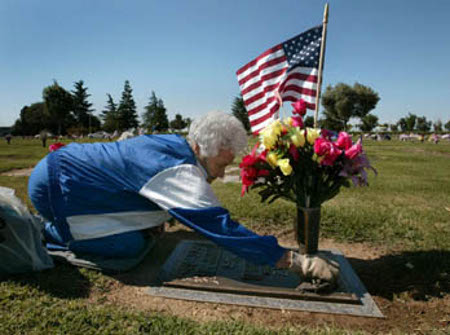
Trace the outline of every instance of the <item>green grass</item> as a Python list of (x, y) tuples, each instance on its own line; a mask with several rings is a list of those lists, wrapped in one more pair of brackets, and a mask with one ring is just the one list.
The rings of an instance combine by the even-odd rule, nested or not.
[(82, 335), (97, 334), (244, 334), (293, 334), (330, 335), (349, 334), (345, 330), (324, 328), (288, 327), (278, 330), (265, 329), (240, 322), (212, 322), (200, 323), (188, 319), (162, 314), (132, 310), (124, 306), (112, 305), (100, 297), (94, 302), (87, 299), (91, 291), (98, 291), (102, 293), (107, 293), (112, 285), (112, 280), (94, 271), (83, 269), (79, 270), (72, 267), (61, 265), (54, 270), (31, 274), (24, 276), (15, 276), (6, 281), (0, 282), (0, 334), (78, 334)]
[[(367, 242), (388, 247), (403, 254), (420, 272), (429, 274), (427, 280), (421, 283), (425, 286), (442, 285), (447, 277), (437, 280), (445, 272), (450, 274), (450, 214), (445, 208), (450, 206), (450, 143), (442, 142), (437, 145), (430, 143), (375, 142), (365, 141), (365, 149), (372, 163), (378, 171), (378, 176), (370, 176), (370, 187), (344, 189), (336, 198), (324, 204), (322, 211), (321, 234), (325, 237), (347, 242)], [(135, 310), (112, 304), (101, 297), (114, 288), (116, 282), (109, 277), (93, 271), (60, 265), (55, 268), (44, 272), (14, 276), (0, 282), (0, 334), (142, 334), (208, 334), (212, 333), (229, 334), (345, 334), (349, 332), (333, 328), (308, 329), (301, 326), (293, 328), (289, 326), (281, 330), (271, 330), (237, 322), (215, 322), (201, 323), (168, 315)], [(224, 184), (218, 181), (213, 183), (213, 188), (225, 207), (229, 209), (233, 217), (247, 226), (259, 232), (279, 232), (291, 228), (295, 215), (295, 206), (281, 199), (270, 205), (260, 204), (258, 193), (252, 192), (241, 199), (239, 184)], [(38, 140), (13, 139), (11, 146), (0, 141), (0, 171), (34, 166), (47, 152)], [(18, 196), (31, 207), (27, 194), (27, 177), (14, 177), (0, 176), (0, 185), (15, 189)], [(403, 259), (393, 258), (387, 262), (397, 269), (393, 278), (407, 276), (396, 262), (406, 263)], [(386, 285), (371, 287), (369, 282), (369, 292), (382, 295)], [(441, 288), (439, 292), (448, 292), (448, 288)], [(233, 166), (239, 165), (239, 157)]]
[[(445, 209), (450, 206), (450, 143), (441, 143), (437, 145), (430, 143), (375, 142), (367, 141), (364, 146), (371, 163), (378, 170), (378, 175), (369, 174), (369, 187), (343, 188), (340, 194), (322, 206), (321, 236), (349, 242), (369, 242), (395, 246), (401, 244), (408, 248), (431, 248), (450, 249), (450, 225), (449, 212)], [(237, 220), (248, 225), (253, 229), (276, 229), (291, 228), (295, 217), (295, 205), (279, 199), (271, 205), (261, 205), (257, 192), (251, 192), (242, 198), (238, 196), (241, 185), (216, 182), (212, 185), (221, 201)]]

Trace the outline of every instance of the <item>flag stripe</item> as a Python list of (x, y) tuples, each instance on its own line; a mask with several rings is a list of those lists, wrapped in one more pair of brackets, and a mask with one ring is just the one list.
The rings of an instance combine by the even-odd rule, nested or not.
[(256, 77), (262, 77), (264, 74), (272, 72), (273, 70), (282, 68), (287, 65), (286, 61), (286, 57), (284, 55), (275, 59), (272, 59), (260, 65), (247, 75), (238, 81), (238, 84), (241, 86), (245, 83)]
[(289, 91), (293, 91), (299, 93), (303, 95), (312, 96), (310, 97), (315, 97), (317, 92), (316, 90), (312, 90), (307, 88), (301, 87), (299, 87), (295, 85), (289, 85), (283, 88), (283, 92)]
[(285, 98), (285, 97), (290, 96), (296, 97), (297, 100), (302, 99), (306, 101), (304, 102), (315, 103), (316, 98), (311, 96), (299, 93), (293, 90), (288, 90), (290, 91), (286, 91), (279, 95), (283, 96), (282, 97), (284, 102)]
[(247, 75), (243, 72), (245, 72), (250, 68), (258, 65), (258, 63), (262, 63), (266, 61), (270, 56), (277, 57), (280, 55), (280, 51), (284, 54), (283, 50), (282, 49), (282, 44), (280, 44), (268, 50), (267, 50), (262, 54), (252, 61), (247, 64), (241, 68), (236, 72), (238, 77), (238, 79), (243, 75)]
[(251, 97), (251, 94), (255, 94), (252, 92), (257, 89), (266, 85), (271, 85), (275, 83), (279, 83), (281, 81), (281, 77), (286, 73), (287, 67), (285, 67), (281, 69), (273, 72), (262, 77), (261, 80), (256, 81), (250, 85), (241, 89), (241, 92), (245, 100), (247, 97)]
[(266, 68), (260, 71), (257, 75), (250, 77), (246, 78), (245, 82), (240, 83), (240, 86), (241, 90), (245, 90), (249, 86), (257, 82), (262, 82), (268, 79), (271, 79), (278, 75), (286, 69), (287, 69), (287, 64), (286, 62), (282, 62), (274, 65), (268, 68)]
[(276, 99), (275, 96), (270, 96), (272, 97), (267, 98), (265, 102), (252, 109), (248, 110), (248, 115), (250, 116), (254, 114), (259, 112), (260, 111), (265, 109), (270, 103)]
[(253, 103), (254, 102), (262, 98), (275, 89), (279, 86), (279, 83), (275, 83), (275, 84), (264, 87), (260, 92), (245, 100), (245, 104), (247, 107)]
[[(270, 109), (275, 106), (275, 107), (279, 107), (279, 104), (278, 100), (274, 99), (275, 100), (272, 100), (266, 104), (266, 108), (263, 110), (256, 113), (254, 113), (251, 115), (249, 115), (249, 121), (253, 121), (259, 119), (263, 116), (269, 111), (269, 112), (271, 111)], [(276, 106), (277, 104), (278, 106)]]

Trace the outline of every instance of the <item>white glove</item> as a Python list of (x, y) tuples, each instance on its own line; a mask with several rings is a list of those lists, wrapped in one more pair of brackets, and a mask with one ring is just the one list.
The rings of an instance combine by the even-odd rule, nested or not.
[(301, 277), (311, 279), (319, 279), (328, 282), (332, 283), (336, 283), (337, 279), (339, 275), (339, 264), (333, 260), (329, 260), (323, 257), (319, 256), (303, 255), (296, 252), (292, 252), (292, 256), (291, 263), (288, 270), (298, 273)]

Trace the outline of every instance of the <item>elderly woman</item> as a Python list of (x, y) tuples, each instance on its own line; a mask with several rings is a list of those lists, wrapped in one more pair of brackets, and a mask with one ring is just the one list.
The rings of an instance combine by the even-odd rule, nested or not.
[(138, 254), (146, 244), (143, 230), (161, 225), (172, 217), (230, 251), (254, 263), (289, 268), (305, 276), (334, 281), (338, 272), (337, 266), (317, 257), (307, 257), (289, 251), (279, 246), (275, 237), (257, 235), (231, 219), (228, 211), (220, 205), (209, 184), (215, 178), (224, 176), (226, 166), (233, 162), (235, 155), (247, 146), (247, 135), (240, 121), (228, 114), (212, 112), (192, 123), (187, 140), (177, 135), (145, 135), (119, 142), (84, 144), (73, 143), (51, 153), (36, 166), (29, 180), (29, 196), (35, 207), (48, 222), (45, 228), (45, 235), (50, 247), (67, 248), (76, 253), (86, 253), (111, 257), (128, 257)]

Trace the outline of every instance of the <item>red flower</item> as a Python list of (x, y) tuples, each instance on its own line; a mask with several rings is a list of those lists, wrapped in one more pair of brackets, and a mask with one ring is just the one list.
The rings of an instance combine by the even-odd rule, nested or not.
[(269, 176), (270, 172), (269, 170), (265, 169), (260, 169), (262, 170), (258, 170), (257, 173), (257, 177)]
[(258, 160), (257, 157), (254, 156), (250, 154), (245, 156), (244, 156), (241, 163), (240, 162), (239, 166), (241, 169), (253, 166), (257, 161)]
[(290, 154), (296, 163), (299, 160), (300, 156), (300, 155), (296, 147), (293, 143), (291, 143), (289, 148), (289, 152)]
[(292, 119), (292, 126), (294, 127), (303, 128), (304, 126), (303, 120), (301, 116), (293, 116)]
[(57, 150), (66, 145), (60, 142), (56, 142), (56, 143), (50, 145), (49, 148), (49, 152), (52, 152)]
[(267, 161), (266, 159), (268, 151), (267, 149), (265, 150), (259, 154), (258, 159), (258, 160), (262, 162), (266, 162)]
[(306, 110), (307, 106), (305, 101), (303, 99), (299, 99), (301, 100), (298, 100), (294, 103), (291, 104), (294, 109), (293, 114), (297, 114), (302, 115), (302, 116), (306, 114)]
[(259, 143), (257, 143), (250, 154), (243, 157), (242, 161), (239, 166), (241, 169), (240, 173), (242, 181), (242, 185), (241, 196), (243, 196), (250, 186), (253, 185), (257, 177), (266, 175), (266, 172), (263, 170), (259, 171), (258, 169), (254, 167), (256, 163), (266, 160), (267, 150), (266, 150), (258, 155), (256, 155), (256, 151), (259, 146)]

